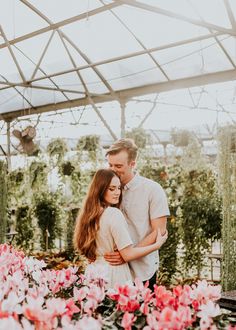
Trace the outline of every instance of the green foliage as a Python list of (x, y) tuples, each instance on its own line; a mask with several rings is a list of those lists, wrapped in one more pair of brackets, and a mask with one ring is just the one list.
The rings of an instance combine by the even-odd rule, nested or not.
[(191, 139), (191, 133), (187, 130), (173, 130), (171, 133), (171, 137), (173, 144), (177, 147), (186, 147), (189, 143)]
[(91, 181), (94, 171), (92, 170), (82, 170), (78, 168), (72, 173), (71, 178), (71, 186), (73, 198), (73, 202), (80, 206), (87, 192), (89, 184)]
[(0, 161), (0, 243), (4, 243), (5, 241), (6, 230), (7, 222), (7, 180), (6, 182), (7, 174), (7, 166), (5, 162), (4, 161)]
[(223, 202), (223, 223), (222, 230), (223, 252), (223, 267), (222, 282), (223, 290), (235, 290), (236, 276), (236, 125), (232, 126), (227, 126), (220, 129), (218, 133), (219, 151), (218, 168), (219, 166), (219, 184)]
[(76, 147), (78, 152), (79, 159), (86, 163), (90, 163), (96, 167), (101, 155), (102, 154), (98, 152), (101, 151), (100, 142), (100, 137), (96, 135), (88, 135), (86, 136), (82, 136), (79, 140)]
[(17, 246), (26, 250), (32, 250), (33, 246), (33, 242), (34, 230), (32, 223), (32, 218), (29, 206), (25, 205), (18, 207), (16, 211), (16, 228), (17, 234), (15, 239)]
[(82, 136), (79, 140), (77, 145), (77, 149), (79, 150), (83, 150), (91, 152), (95, 152), (99, 149), (100, 145), (100, 137), (96, 135), (88, 135), (86, 136)]
[(73, 163), (69, 161), (65, 161), (67, 162), (62, 162), (64, 163), (60, 164), (59, 169), (59, 173), (62, 175), (67, 176), (71, 176), (73, 172), (75, 169), (75, 167), (71, 164)]
[(145, 148), (149, 141), (150, 143), (150, 135), (146, 133), (144, 129), (142, 128), (135, 128), (125, 134), (126, 138), (132, 138), (137, 146), (142, 149), (146, 149)]
[(39, 187), (45, 187), (47, 183), (47, 167), (46, 163), (37, 161), (33, 161), (30, 166), (29, 168), (30, 182), (31, 188), (34, 188), (39, 189)]
[[(180, 265), (178, 252), (179, 243), (184, 243), (185, 254), (184, 258), (185, 266), (189, 270), (193, 265), (200, 270), (203, 256), (206, 252), (211, 241), (220, 237), (221, 219), (221, 200), (218, 196), (216, 186), (216, 176), (207, 165), (201, 154), (201, 146), (192, 136), (187, 145), (183, 150), (183, 155), (179, 161), (167, 166), (160, 163), (153, 157), (151, 146), (146, 144), (148, 139), (140, 129), (135, 129), (129, 137), (133, 138), (137, 144), (141, 146), (138, 166), (140, 174), (157, 182), (164, 188), (168, 197), (170, 211), (171, 215), (167, 223), (169, 238), (160, 251), (160, 276), (163, 284), (173, 283), (173, 279), (179, 275)], [(37, 225), (41, 232), (40, 242), (43, 249), (46, 249), (46, 230), (49, 234), (48, 248), (54, 247), (55, 239), (62, 235), (60, 221), (63, 213), (63, 237), (66, 249), (72, 256), (72, 240), (75, 217), (70, 210), (80, 208), (94, 172), (98, 168), (101, 155), (99, 143), (96, 136), (91, 135), (80, 139), (77, 152), (73, 159), (65, 161), (64, 158), (57, 159), (59, 150), (65, 151), (64, 147), (53, 149), (51, 143), (50, 152), (51, 157), (56, 157), (57, 163), (50, 162), (49, 166), (42, 162), (32, 162), (29, 171), (21, 169), (11, 174), (9, 184), (11, 190), (10, 203), (13, 208), (19, 210), (28, 204), (29, 210), (22, 209), (19, 216), (23, 219), (22, 227), (27, 225), (28, 217), (35, 215), (38, 221)], [(48, 193), (47, 175), (56, 165), (60, 175), (56, 194)], [(18, 237), (20, 245), (20, 237), (22, 237), (22, 246), (25, 244), (23, 234)], [(17, 197), (15, 201), (12, 195)], [(32, 186), (34, 191), (32, 196)]]
[(35, 201), (34, 214), (38, 221), (38, 225), (41, 231), (41, 236), (40, 241), (42, 249), (46, 250), (47, 248), (51, 249), (51, 248), (55, 247), (54, 240), (59, 237), (61, 233), (60, 220), (60, 211), (58, 203), (58, 198), (57, 194), (47, 193), (43, 193), (38, 195)]
[(181, 201), (182, 221), (182, 238), (185, 248), (184, 262), (187, 269), (196, 268), (199, 276), (202, 266), (204, 254), (209, 250), (211, 241), (215, 239), (219, 239), (221, 235), (221, 224), (222, 220), (221, 203), (216, 190), (216, 178), (213, 172), (209, 169), (208, 171), (192, 171), (184, 174), (184, 188), (183, 197)]
[(9, 176), (9, 180), (12, 185), (17, 186), (21, 185), (23, 183), (25, 174), (23, 170), (22, 169), (18, 169), (10, 172), (8, 178)]
[(60, 138), (58, 138), (51, 141), (50, 142), (47, 147), (47, 152), (50, 158), (55, 156), (58, 163), (60, 163), (63, 159), (65, 155), (65, 154), (68, 150), (67, 146), (64, 140)]
[[(167, 223), (168, 236), (169, 238), (160, 250), (160, 264), (161, 282), (168, 283), (170, 282), (172, 277), (177, 271), (177, 246), (180, 239), (178, 229), (178, 224), (176, 220), (176, 206), (170, 204), (169, 207), (171, 216)], [(140, 174), (159, 183), (165, 190), (169, 186), (170, 182), (166, 167), (158, 164), (149, 159), (143, 166), (140, 171)], [(172, 197), (168, 196), (169, 200)], [(171, 195), (172, 191), (169, 192)]]
[(73, 237), (75, 224), (78, 212), (79, 209), (77, 208), (73, 208), (75, 209), (71, 209), (68, 213), (67, 223), (66, 228), (66, 250), (69, 254), (73, 254), (74, 250), (73, 243)]

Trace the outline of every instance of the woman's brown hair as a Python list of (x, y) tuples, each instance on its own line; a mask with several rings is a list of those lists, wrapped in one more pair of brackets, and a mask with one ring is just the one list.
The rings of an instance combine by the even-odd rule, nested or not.
[[(106, 205), (104, 198), (105, 193), (109, 187), (110, 184), (113, 177), (117, 175), (112, 170), (108, 169), (99, 169), (95, 174), (90, 185), (87, 195), (84, 200), (82, 209), (79, 213), (76, 223), (74, 234), (74, 244), (75, 248), (88, 258), (92, 260), (96, 258), (96, 238), (97, 232), (99, 228), (99, 221), (102, 214)], [(119, 204), (114, 206), (119, 207), (121, 200), (121, 194), (120, 197)]]

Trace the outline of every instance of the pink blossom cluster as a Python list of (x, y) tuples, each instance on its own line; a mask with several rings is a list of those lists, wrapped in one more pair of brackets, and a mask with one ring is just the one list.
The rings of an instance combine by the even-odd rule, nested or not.
[[(217, 322), (223, 317), (217, 301), (220, 297), (221, 286), (213, 286), (202, 280), (191, 286), (176, 286), (173, 290), (169, 290), (163, 286), (155, 286), (153, 293), (147, 286), (137, 279), (134, 284), (118, 285), (113, 289), (105, 290), (106, 276), (100, 268), (92, 267), (83, 275), (78, 275), (78, 269), (74, 267), (60, 270), (52, 270), (44, 269), (47, 264), (32, 257), (28, 257), (23, 253), (4, 243), (0, 248), (0, 329), (30, 330), (34, 329), (39, 330), (67, 330), (84, 329), (88, 330), (115, 329), (122, 328), (126, 330), (136, 329), (153, 330), (177, 330), (198, 328), (203, 330), (212, 329), (217, 329)], [(225, 322), (225, 329), (232, 330), (236, 328)]]
[(206, 280), (200, 281), (194, 285), (177, 286), (172, 290), (168, 290), (163, 286), (156, 285), (153, 292), (145, 285), (137, 279), (134, 286), (127, 285), (119, 286), (109, 292), (110, 297), (117, 302), (116, 308), (124, 312), (122, 320), (122, 325), (126, 330), (130, 330), (136, 321), (135, 311), (141, 311), (146, 317), (146, 325), (143, 330), (163, 330), (167, 329), (178, 330), (194, 328), (196, 324), (200, 324), (200, 329), (204, 330), (211, 329), (217, 329), (213, 319), (221, 315), (221, 311), (219, 306), (216, 302), (221, 296), (221, 288), (219, 285), (215, 286), (209, 285)]

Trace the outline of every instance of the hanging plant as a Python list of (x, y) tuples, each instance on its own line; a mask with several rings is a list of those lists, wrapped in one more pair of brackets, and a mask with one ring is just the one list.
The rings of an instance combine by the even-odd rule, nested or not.
[(126, 138), (132, 138), (137, 146), (139, 147), (137, 148), (145, 149), (147, 144), (149, 143), (151, 138), (149, 134), (142, 128), (135, 128), (131, 130), (132, 131), (126, 133)]
[(63, 159), (65, 155), (65, 154), (68, 150), (67, 146), (64, 140), (60, 138), (58, 138), (53, 140), (48, 144), (47, 148), (47, 152), (50, 158), (51, 157), (56, 157), (58, 163), (60, 163)]
[(80, 138), (77, 144), (78, 158), (83, 161), (86, 162), (95, 167), (97, 167), (97, 164), (100, 159), (100, 155), (102, 154), (97, 152), (100, 150), (100, 137), (96, 135), (88, 135)]
[(189, 144), (191, 137), (191, 133), (187, 130), (179, 130), (177, 131), (175, 130), (171, 132), (171, 137), (173, 145), (177, 147), (185, 147)]
[(5, 242), (7, 222), (7, 180), (6, 182), (7, 174), (7, 166), (5, 162), (4, 161), (0, 161), (0, 243), (4, 243)]
[(25, 174), (23, 170), (22, 169), (18, 169), (14, 171), (11, 171), (8, 176), (10, 183), (17, 186), (21, 185), (24, 180), (24, 176)]
[(98, 149), (100, 145), (100, 137), (96, 135), (89, 135), (85, 136), (82, 136), (79, 140), (77, 146), (77, 150), (82, 150), (90, 152), (96, 152)]
[(33, 161), (30, 166), (29, 168), (30, 184), (32, 188), (40, 189), (44, 188), (47, 184), (47, 176), (48, 170), (47, 172), (47, 167), (46, 163), (43, 162)]
[(21, 205), (16, 211), (16, 230), (17, 234), (15, 239), (16, 241), (17, 246), (24, 249), (25, 250), (32, 250), (33, 248), (34, 238), (34, 229), (32, 223), (32, 217), (31, 212), (29, 206), (25, 205)]
[(59, 171), (61, 175), (66, 176), (71, 176), (73, 172), (75, 169), (75, 168), (70, 161), (69, 161), (62, 163), (59, 167)]
[(50, 193), (45, 193), (39, 194), (35, 200), (34, 214), (38, 221), (38, 225), (40, 229), (41, 233), (40, 243), (43, 250), (51, 249), (55, 247), (55, 239), (60, 237), (61, 233), (60, 220), (60, 207), (58, 204), (58, 196), (54, 194)]

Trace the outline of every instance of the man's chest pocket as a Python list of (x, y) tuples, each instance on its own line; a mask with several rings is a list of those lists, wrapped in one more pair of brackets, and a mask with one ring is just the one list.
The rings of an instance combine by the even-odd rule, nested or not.
[(149, 208), (145, 207), (145, 201), (143, 204), (142, 200), (140, 203), (129, 203), (129, 205), (124, 205), (123, 208), (123, 212), (125, 216), (133, 221), (138, 222), (142, 222), (148, 219), (148, 209)]

